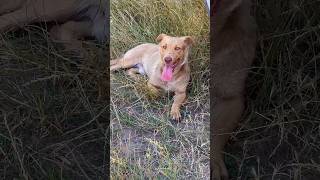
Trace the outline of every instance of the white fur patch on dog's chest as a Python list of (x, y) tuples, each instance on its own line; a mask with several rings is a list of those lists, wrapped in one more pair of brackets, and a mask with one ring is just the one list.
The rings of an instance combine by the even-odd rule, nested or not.
[(143, 66), (143, 64), (139, 64), (141, 63), (137, 64), (133, 67), (138, 68), (139, 74), (144, 75), (146, 74), (145, 70)]
[(175, 87), (173, 84), (175, 83), (172, 81), (167, 82), (163, 81), (162, 82), (162, 88), (166, 91), (174, 91), (175, 90), (174, 86)]

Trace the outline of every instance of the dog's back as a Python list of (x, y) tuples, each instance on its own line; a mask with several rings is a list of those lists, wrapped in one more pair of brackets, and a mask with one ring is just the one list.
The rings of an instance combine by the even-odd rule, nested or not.
[[(46, 21), (54, 21), (58, 22), (63, 23), (67, 21), (88, 21), (92, 22), (91, 35), (95, 37), (100, 41), (103, 42), (105, 41), (109, 33), (108, 29), (108, 4), (107, 0), (59, 0), (51, 1), (53, 0), (29, 0), (25, 1), (19, 0), (1, 0), (0, 15), (0, 32), (4, 32), (10, 29), (14, 29), (26, 24), (37, 22)], [(29, 11), (28, 17), (20, 17), (28, 15), (21, 13)]]

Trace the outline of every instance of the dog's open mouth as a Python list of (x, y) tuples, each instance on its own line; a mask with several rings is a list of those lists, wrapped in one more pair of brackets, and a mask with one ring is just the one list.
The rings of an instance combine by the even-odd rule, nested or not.
[(165, 64), (165, 66), (163, 68), (161, 78), (162, 81), (171, 81), (173, 76), (174, 68), (175, 70), (176, 65)]

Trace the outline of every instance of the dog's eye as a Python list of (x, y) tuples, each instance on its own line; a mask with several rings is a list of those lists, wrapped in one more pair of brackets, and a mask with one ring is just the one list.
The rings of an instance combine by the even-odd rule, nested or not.
[(165, 49), (168, 47), (165, 45), (163, 45), (162, 48)]
[(179, 47), (175, 47), (175, 51), (176, 49), (177, 51), (182, 49)]

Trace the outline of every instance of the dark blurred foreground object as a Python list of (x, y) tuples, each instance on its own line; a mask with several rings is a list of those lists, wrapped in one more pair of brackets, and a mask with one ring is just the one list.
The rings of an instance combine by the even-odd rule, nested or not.
[(57, 41), (64, 42), (67, 48), (78, 48), (79, 43), (78, 40), (84, 37), (95, 37), (98, 41), (102, 42), (106, 41), (108, 32), (107, 23), (108, 23), (107, 16), (107, 0), (31, 0), (0, 0), (0, 34), (20, 28), (32, 23), (43, 22), (56, 22), (56, 25), (51, 28), (50, 33), (51, 37)]
[(254, 19), (250, 16), (251, 0), (215, 0), (213, 3), (214, 14), (211, 18), (211, 27), (213, 28), (211, 32), (211, 43), (213, 48), (213, 52), (211, 60), (211, 87), (210, 94), (213, 99), (213, 103), (210, 103), (213, 110), (210, 116), (214, 118), (211, 124), (211, 175), (214, 179), (218, 180), (222, 179), (227, 180), (229, 176), (225, 165), (223, 156), (224, 148), (231, 134), (238, 124), (245, 108), (245, 82), (247, 78), (249, 68), (253, 61), (255, 53), (256, 41), (256, 32)]

